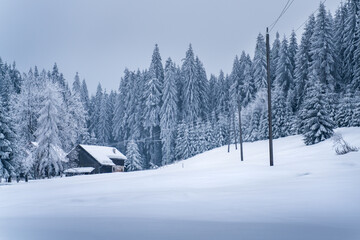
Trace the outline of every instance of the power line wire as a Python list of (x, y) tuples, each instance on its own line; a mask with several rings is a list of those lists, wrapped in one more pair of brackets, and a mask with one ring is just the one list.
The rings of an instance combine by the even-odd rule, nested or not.
[[(307, 23), (308, 19), (306, 19), (295, 31), (295, 33)], [(310, 14), (310, 16), (314, 14), (319, 10), (320, 6), (316, 9), (316, 10), (311, 13), (313, 14)], [(321, 3), (323, 4), (328, 0), (325, 0)]]
[(288, 0), (283, 9), (278, 17), (268, 28), (270, 28), (270, 31), (268, 32), (271, 32), (281, 18), (286, 12), (288, 10), (295, 0)]
[[(290, 2), (290, 0), (288, 0), (286, 4), (282, 10), (280, 14), (280, 16), (281, 16), (286, 8)], [(271, 23), (268, 27), (272, 27), (277, 21), (279, 18), (279, 16), (273, 23), (272, 21), (272, 25)]]

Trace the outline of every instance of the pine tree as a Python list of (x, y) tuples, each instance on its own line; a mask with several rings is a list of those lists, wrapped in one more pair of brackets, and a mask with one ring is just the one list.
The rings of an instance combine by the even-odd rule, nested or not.
[(176, 128), (178, 116), (178, 112), (177, 107), (178, 97), (176, 85), (175, 67), (170, 58), (166, 61), (165, 70), (165, 74), (163, 94), (163, 104), (161, 108), (161, 116), (160, 125), (162, 130), (161, 133), (162, 146), (163, 158), (163, 165), (169, 164), (174, 161), (175, 157), (175, 140)]
[[(87, 118), (89, 118), (89, 114), (90, 104), (89, 95), (86, 82), (84, 78), (81, 85), (81, 88), (80, 95), (82, 103), (84, 104), (84, 108), (87, 113)], [(89, 125), (88, 126), (89, 128)]]
[(254, 57), (253, 64), (253, 74), (255, 85), (256, 91), (258, 91), (263, 88), (267, 88), (267, 84), (266, 63), (266, 49), (264, 37), (262, 34), (258, 34)]
[(12, 95), (15, 93), (14, 90), (13, 84), (10, 76), (9, 71), (5, 71), (5, 75), (4, 75), (1, 83), (0, 94), (1, 98), (2, 97), (3, 106), (7, 112), (10, 108), (10, 103)]
[(144, 127), (150, 131), (151, 142), (150, 143), (150, 163), (155, 166), (160, 166), (162, 161), (162, 146), (160, 137), (161, 133), (160, 122), (160, 115), (162, 103), (162, 93), (164, 77), (163, 69), (159, 52), (158, 46), (156, 45), (154, 50), (150, 67), (148, 74), (148, 80), (146, 84), (145, 98), (146, 100), (145, 104)]
[(326, 96), (318, 79), (310, 88), (306, 97), (301, 114), (301, 121), (304, 129), (303, 133), (304, 137), (304, 141), (306, 145), (316, 144), (317, 143), (325, 140), (331, 137), (333, 134), (334, 123), (331, 120), (327, 110)]
[(354, 78), (354, 66), (356, 63), (355, 56), (356, 42), (359, 37), (356, 32), (357, 26), (357, 22), (359, 17), (358, 12), (360, 8), (359, 5), (358, 0), (348, 0), (347, 5), (346, 3), (347, 9), (347, 15), (345, 21), (345, 26), (343, 30), (344, 42), (345, 47), (344, 52), (344, 71), (345, 75), (344, 77), (344, 81), (346, 85), (348, 84), (353, 85), (355, 81), (359, 81)]
[(209, 86), (207, 95), (209, 100), (208, 104), (209, 112), (211, 112), (211, 113), (216, 110), (217, 104), (217, 97), (219, 94), (219, 88), (216, 76), (212, 75), (211, 74), (209, 81)]
[(219, 147), (227, 144), (229, 139), (229, 130), (230, 132), (229, 125), (229, 119), (227, 115), (224, 115), (221, 111), (218, 116), (218, 120), (216, 124), (217, 126), (216, 125), (215, 135), (217, 140), (217, 144), (215, 144)]
[(73, 92), (77, 92), (77, 93), (81, 94), (81, 87), (80, 78), (78, 72), (76, 72), (76, 74), (74, 78), (74, 81), (72, 87)]
[(81, 99), (81, 87), (79, 78), (77, 73), (73, 85), (73, 90), (68, 99), (67, 108), (67, 112), (69, 115), (69, 126), (68, 126), (72, 141), (72, 147), (78, 144), (82, 143), (86, 143), (89, 139), (89, 135), (87, 127), (87, 113), (85, 109), (85, 105), (83, 103)]
[(273, 125), (273, 137), (275, 138), (284, 137), (290, 135), (291, 130), (291, 124), (290, 126), (291, 118), (291, 110), (288, 105), (285, 98), (284, 93), (281, 88), (277, 85), (276, 85), (274, 90), (273, 101), (273, 109), (272, 114), (273, 122), (272, 127)]
[(183, 96), (182, 98), (183, 102), (183, 115), (182, 113), (183, 119), (187, 122), (194, 122), (200, 115), (200, 111), (201, 107), (200, 105), (201, 101), (200, 94), (200, 87), (197, 68), (191, 43), (188, 50), (187, 50), (185, 59), (182, 66), (183, 88), (182, 92)]
[(245, 107), (254, 100), (255, 96), (255, 87), (254, 80), (251, 69), (251, 62), (250, 57), (247, 57), (248, 61), (244, 62), (244, 91), (243, 89), (244, 93), (242, 103), (243, 106)]
[(245, 110), (245, 116), (247, 115), (249, 116), (244, 118), (249, 120), (249, 125), (246, 131), (245, 135), (247, 135), (247, 140), (252, 141), (263, 139), (267, 137), (267, 127), (266, 123), (267, 115), (266, 116), (267, 110), (267, 98), (266, 89), (262, 89), (261, 91), (257, 92), (256, 96), (254, 100), (251, 104), (249, 104)]
[(21, 92), (16, 96), (16, 104), (13, 108), (13, 115), (16, 116), (13, 120), (14, 120), (16, 131), (19, 137), (23, 142), (27, 144), (36, 140), (35, 133), (37, 126), (37, 121), (39, 109), (40, 101), (40, 90), (37, 85), (35, 77), (31, 68), (28, 73), (29, 74), (24, 74), (23, 81), (21, 88)]
[(244, 100), (244, 69), (246, 58), (245, 53), (243, 53), (241, 63), (236, 56), (236, 58), (235, 58), (232, 72), (230, 76), (231, 85), (230, 90), (230, 115), (232, 123), (232, 132), (231, 130), (232, 135), (231, 139), (235, 139), (235, 143), (237, 140), (237, 131), (235, 121), (236, 123), (236, 115), (238, 107), (238, 103), (239, 104), (241, 105), (243, 100)]
[(334, 49), (336, 56), (335, 61), (336, 75), (336, 82), (335, 89), (338, 93), (339, 92), (344, 89), (345, 85), (346, 74), (345, 67), (345, 51), (346, 47), (344, 31), (346, 24), (345, 22), (347, 18), (347, 7), (342, 5), (341, 5), (339, 9), (336, 12), (334, 22)]
[(101, 104), (103, 97), (103, 92), (100, 82), (97, 87), (96, 95), (92, 97), (91, 101), (90, 112), (91, 115), (90, 116), (89, 132), (94, 132), (97, 139), (99, 136), (99, 128), (100, 118)]
[(354, 105), (353, 114), (350, 124), (350, 126), (359, 127), (360, 127), (360, 90), (357, 90), (354, 95), (353, 101)]
[(289, 58), (292, 68), (290, 69), (291, 75), (292, 76), (294, 76), (295, 63), (296, 59), (296, 54), (298, 51), (298, 45), (295, 31), (293, 30), (290, 37), (289, 44), (288, 48)]
[(13, 149), (11, 140), (13, 137), (13, 133), (9, 124), (11, 120), (9, 117), (8, 113), (5, 109), (3, 104), (2, 97), (0, 97), (0, 178), (7, 178), (14, 174), (13, 152)]
[[(360, 91), (360, 17), (358, 17), (355, 31), (355, 36), (357, 36), (357, 37), (354, 43), (355, 44), (354, 59), (353, 63), (354, 65), (354, 72), (353, 74), (354, 76), (351, 83), (351, 88), (354, 90)], [(359, 16), (360, 14), (360, 5), (358, 2), (358, 12), (357, 16)]]
[(310, 71), (310, 66), (312, 61), (311, 50), (310, 52), (311, 46), (311, 38), (314, 31), (315, 19), (314, 15), (311, 15), (308, 20), (303, 34), (301, 39), (301, 43), (298, 51), (296, 55), (295, 64), (294, 78), (295, 84), (295, 103), (296, 101), (295, 111), (298, 111), (303, 102), (306, 91), (309, 79)]
[(288, 43), (286, 37), (284, 37), (281, 46), (279, 58), (277, 65), (276, 72), (276, 76), (275, 83), (279, 86), (281, 91), (283, 91), (283, 92), (285, 99), (286, 99), (288, 92), (292, 87), (293, 83), (292, 69), (293, 69), (290, 58), (290, 54), (288, 50)]
[(217, 147), (215, 135), (214, 131), (214, 127), (210, 120), (207, 120), (204, 127), (205, 127), (205, 133), (204, 131), (205, 136), (205, 140), (206, 146), (205, 145), (206, 150), (210, 150), (216, 147)]
[(277, 63), (279, 58), (281, 45), (280, 36), (278, 32), (276, 33), (276, 37), (272, 45), (271, 51), (270, 54), (270, 63), (271, 77), (272, 83), (274, 82), (276, 77), (276, 73)]
[(177, 131), (176, 146), (175, 150), (176, 154), (176, 159), (179, 160), (183, 160), (188, 158), (192, 156), (192, 148), (190, 139), (189, 128), (184, 122), (182, 122), (177, 125)]
[(61, 145), (59, 134), (60, 117), (59, 112), (60, 107), (62, 99), (60, 93), (59, 87), (56, 86), (56, 83), (47, 82), (43, 93), (44, 95), (44, 100), (43, 105), (40, 111), (40, 115), (38, 121), (39, 125), (36, 134), (38, 145), (35, 153), (36, 157), (37, 165), (37, 177), (47, 177), (59, 175), (63, 169), (62, 163), (64, 155), (60, 147)]
[(110, 132), (110, 125), (108, 115), (107, 109), (108, 110), (107, 106), (108, 102), (108, 94), (105, 92), (102, 97), (101, 102), (99, 116), (99, 120), (98, 124), (97, 133), (98, 144), (101, 145), (108, 145), (111, 133)]
[(323, 3), (321, 3), (319, 9), (315, 25), (314, 33), (311, 38), (312, 43), (311, 46), (311, 55), (316, 56), (311, 63), (310, 71), (310, 79), (314, 83), (317, 78), (326, 88), (330, 90), (334, 90), (334, 72), (335, 68), (334, 61), (334, 50), (332, 28), (331, 21), (331, 17), (326, 12), (325, 7)]
[(126, 140), (128, 136), (127, 131), (128, 129), (126, 125), (125, 116), (125, 111), (126, 97), (129, 91), (128, 84), (129, 86), (129, 77), (130, 73), (128, 69), (125, 69), (124, 73), (124, 77), (121, 79), (119, 89), (119, 93), (115, 104), (113, 121), (114, 125), (113, 126), (113, 130), (112, 134), (113, 134), (115, 140), (120, 141)]
[(196, 67), (197, 71), (196, 75), (198, 79), (197, 82), (199, 91), (198, 96), (199, 94), (199, 99), (200, 107), (199, 112), (200, 116), (202, 119), (206, 119), (210, 113), (208, 107), (208, 96), (207, 94), (209, 86), (209, 82), (208, 82), (205, 69), (203, 65), (203, 64), (198, 57), (196, 57), (195, 62)]
[(65, 88), (66, 82), (65, 84), (65, 80), (62, 74), (63, 73), (59, 73), (58, 67), (56, 63), (54, 63), (53, 69), (51, 73), (50, 74), (50, 78), (52, 79), (53, 83), (57, 83), (58, 85), (61, 89)]
[(151, 164), (159, 166), (161, 162), (161, 149), (158, 149), (159, 145), (156, 141), (160, 141), (160, 121), (161, 99), (161, 90), (162, 86), (158, 80), (155, 76), (154, 69), (150, 71), (149, 81), (147, 82), (146, 101), (146, 106), (144, 120), (145, 118), (144, 126), (150, 131), (150, 135), (152, 139), (150, 144)]
[(127, 158), (125, 161), (125, 167), (127, 171), (132, 171), (143, 170), (144, 168), (144, 166), (142, 158), (140, 152), (139, 154), (139, 149), (137, 144), (134, 140), (130, 140), (127, 145), (127, 149), (126, 154)]
[(198, 119), (195, 124), (194, 123), (191, 129), (191, 133), (190, 133), (192, 140), (191, 138), (193, 149), (193, 155), (199, 154), (205, 152), (207, 149), (206, 145), (205, 130), (205, 125), (202, 121), (201, 119)]
[(20, 92), (22, 80), (20, 72), (17, 70), (15, 60), (12, 65), (9, 69), (9, 73), (11, 80), (13, 84), (14, 93), (19, 94)]
[(351, 124), (354, 109), (353, 98), (352, 94), (349, 92), (348, 92), (344, 94), (344, 95), (340, 100), (340, 102), (337, 111), (336, 110), (335, 120), (338, 127), (349, 127)]
[(237, 106), (238, 100), (242, 100), (244, 94), (243, 93), (244, 78), (243, 73), (244, 75), (244, 68), (243, 70), (244, 62), (242, 65), (240, 62), (237, 56), (236, 56), (234, 60), (233, 67), (232, 71), (230, 75), (230, 88), (231, 104), (234, 109)]

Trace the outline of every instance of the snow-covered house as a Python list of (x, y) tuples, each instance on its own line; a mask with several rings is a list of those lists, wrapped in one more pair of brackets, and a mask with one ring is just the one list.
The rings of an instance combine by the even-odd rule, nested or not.
[(75, 164), (77, 166), (74, 168), (70, 168), (65, 171), (66, 175), (89, 174), (105, 173), (118, 172), (123, 172), (126, 158), (120, 151), (113, 147), (100, 146), (92, 145), (86, 145), (80, 144), (71, 151), (67, 156), (70, 162)]

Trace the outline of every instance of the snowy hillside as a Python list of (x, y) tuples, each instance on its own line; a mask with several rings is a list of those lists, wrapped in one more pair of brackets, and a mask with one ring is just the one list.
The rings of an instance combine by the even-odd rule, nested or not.
[[(218, 148), (181, 162), (158, 169), (139, 172), (119, 173), (38, 180), (27, 183), (0, 186), (0, 239), (8, 240), (29, 239), (152, 239), (160, 240), (187, 239), (321, 239), (360, 239), (360, 151), (339, 156), (334, 153), (331, 140), (310, 146), (304, 146), (301, 136), (294, 136), (274, 140), (275, 158), (275, 167), (269, 167), (268, 158), (268, 141), (262, 141), (244, 144), (245, 162), (239, 162), (239, 153), (231, 145), (231, 152), (227, 154), (227, 147)], [(342, 134), (345, 140), (355, 146), (360, 147), (360, 128), (347, 128), (335, 130)]]

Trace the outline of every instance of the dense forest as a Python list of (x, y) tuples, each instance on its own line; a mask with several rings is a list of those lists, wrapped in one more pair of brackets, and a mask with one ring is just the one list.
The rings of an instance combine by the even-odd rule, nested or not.
[[(260, 33), (256, 39), (256, 46), (253, 58), (244, 52), (234, 58), (232, 73), (207, 76), (206, 70), (190, 45), (181, 64), (177, 65), (170, 57), (163, 63), (158, 45), (155, 46), (149, 68), (142, 70), (125, 69), (118, 91), (106, 92), (99, 83), (95, 95), (89, 96), (86, 83), (77, 73), (69, 85), (55, 64), (51, 71), (39, 70), (35, 67), (22, 74), (17, 70), (15, 63), (11, 65), (0, 61), (0, 179), (25, 173), (35, 178), (57, 176), (63, 172), (66, 153), (80, 143), (113, 146), (128, 155), (127, 170), (140, 170), (162, 166), (226, 144), (236, 144), (239, 138), (238, 107), (241, 106), (242, 131), (244, 141), (262, 140), (268, 138), (266, 54), (264, 36)], [(334, 16), (321, 3), (316, 16), (310, 16), (299, 40), (294, 31), (287, 37), (277, 33), (272, 42), (270, 57), (271, 61), (273, 136), (277, 138), (302, 133), (306, 145), (315, 144), (332, 136), (334, 127), (360, 126), (360, 3), (356, 0), (348, 0), (338, 8)]]

